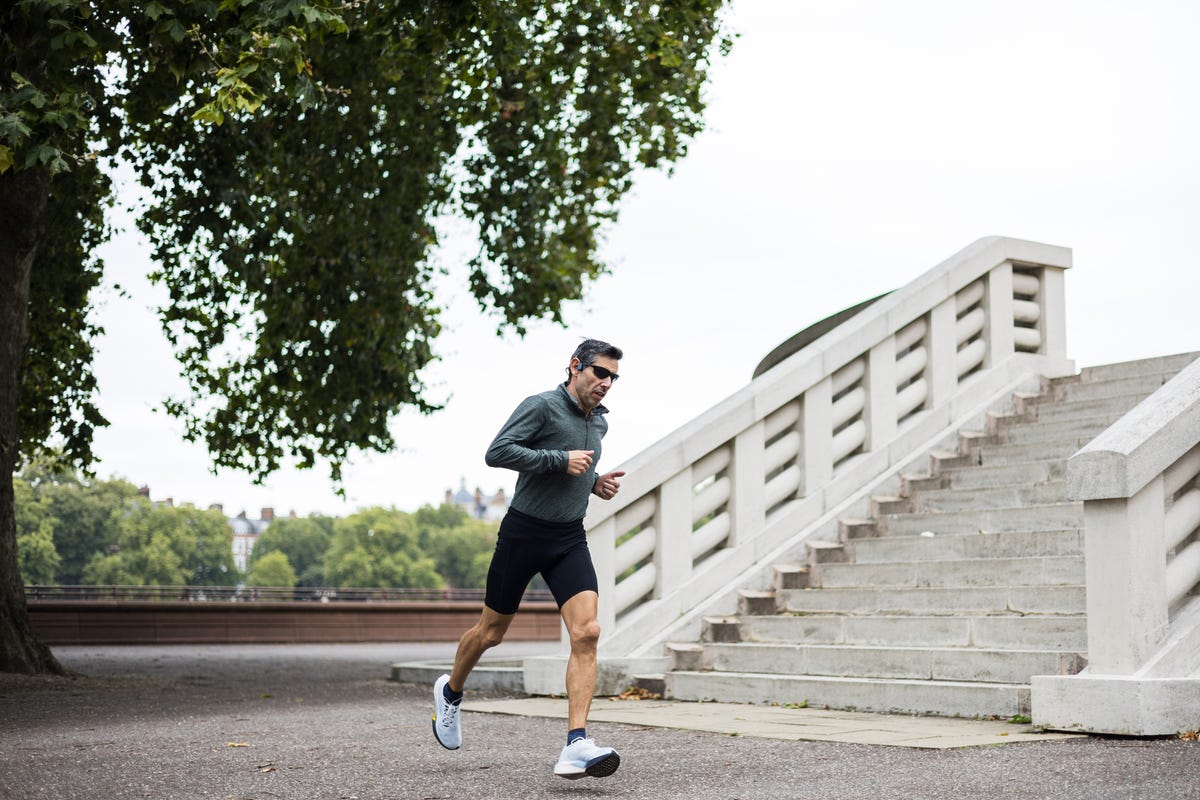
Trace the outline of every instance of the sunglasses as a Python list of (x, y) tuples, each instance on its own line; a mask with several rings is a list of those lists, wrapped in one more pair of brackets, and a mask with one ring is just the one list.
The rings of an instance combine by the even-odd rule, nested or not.
[(621, 377), (618, 374), (607, 369), (593, 364), (589, 364), (580, 369), (590, 367), (597, 378), (601, 380), (611, 378), (614, 383)]

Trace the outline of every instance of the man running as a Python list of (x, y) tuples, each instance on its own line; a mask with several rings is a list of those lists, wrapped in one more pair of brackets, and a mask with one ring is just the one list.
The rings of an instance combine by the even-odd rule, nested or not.
[(502, 521), (487, 578), (484, 606), (479, 622), (461, 637), (451, 673), (435, 681), (433, 729), (438, 742), (451, 751), (461, 747), (460, 703), (468, 676), (486, 650), (501, 643), (533, 575), (541, 573), (557, 602), (569, 636), (571, 649), (566, 671), (569, 733), (553, 772), (567, 779), (610, 776), (619, 768), (620, 756), (612, 747), (601, 747), (586, 735), (586, 722), (595, 688), (599, 626), (597, 618), (598, 583), (587, 545), (583, 521), (591, 493), (607, 500), (616, 495), (623, 472), (595, 473), (607, 424), (602, 401), (616, 379), (621, 350), (605, 342), (588, 338), (577, 347), (567, 367), (567, 380), (555, 389), (525, 398), (492, 441), (486, 455), (487, 465), (516, 470), (519, 474), (509, 510)]

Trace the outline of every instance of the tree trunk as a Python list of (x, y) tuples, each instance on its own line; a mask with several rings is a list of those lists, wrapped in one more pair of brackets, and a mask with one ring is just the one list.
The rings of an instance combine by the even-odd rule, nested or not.
[(18, 462), (20, 433), (19, 412), (21, 377), (28, 329), (30, 274), (49, 194), (50, 177), (46, 169), (10, 170), (0, 175), (0, 672), (64, 674), (64, 670), (33, 628), (29, 615), (17, 556), (13, 477)]

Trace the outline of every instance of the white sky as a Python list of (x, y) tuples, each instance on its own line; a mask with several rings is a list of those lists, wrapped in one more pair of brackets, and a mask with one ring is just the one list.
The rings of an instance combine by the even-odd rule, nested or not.
[(512, 491), (515, 475), (484, 466), (482, 453), (521, 398), (554, 386), (580, 337), (605, 338), (625, 349), (621, 380), (608, 397), (610, 427), (600, 468), (609, 470), (742, 387), (766, 352), (808, 324), (875, 294), (899, 287), (982, 236), (1003, 235), (1072, 247), (1076, 266), (1067, 275), (1068, 354), (1083, 366), (1200, 349), (1200, 277), (1193, 234), (1200, 216), (1199, 4), (1188, 0), (987, 0), (824, 0), (734, 0), (729, 21), (740, 36), (731, 55), (713, 70), (706, 131), (672, 175), (644, 174), (605, 240), (613, 271), (567, 312), (568, 328), (535, 323), (525, 339), (494, 337), (495, 321), (480, 314), (461, 281), (464, 246), (448, 246), (439, 257), (453, 275), (441, 300), (447, 308), (439, 361), (426, 375), (435, 397), (448, 405), (432, 418), (404, 412), (394, 425), (402, 450), (392, 455), (360, 455), (345, 469), (345, 500), (336, 497), (322, 465), (308, 472), (286, 469), (258, 488), (242, 473), (211, 474), (204, 449), (181, 443), (180, 425), (154, 409), (184, 387), (151, 309), (163, 296), (142, 278), (151, 268), (146, 243), (127, 233), (107, 247), (108, 284), (121, 283), (133, 297), (104, 293), (99, 319), (109, 333), (97, 344), (101, 407), (113, 425), (97, 434), (98, 473), (150, 486), (153, 497), (258, 514), (259, 509), (343, 515), (376, 503), (412, 511), (460, 484)]

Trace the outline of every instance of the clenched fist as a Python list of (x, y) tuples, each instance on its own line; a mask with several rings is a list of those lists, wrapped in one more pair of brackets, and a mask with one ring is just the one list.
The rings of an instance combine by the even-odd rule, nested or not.
[(589, 470), (593, 461), (592, 457), (594, 450), (572, 450), (567, 452), (569, 458), (566, 472), (570, 475), (575, 476), (583, 475)]

